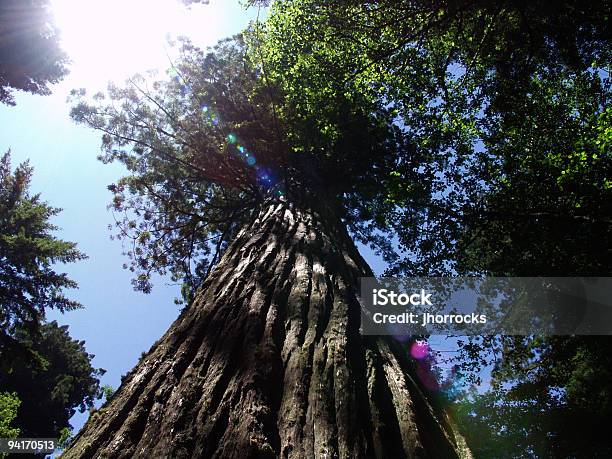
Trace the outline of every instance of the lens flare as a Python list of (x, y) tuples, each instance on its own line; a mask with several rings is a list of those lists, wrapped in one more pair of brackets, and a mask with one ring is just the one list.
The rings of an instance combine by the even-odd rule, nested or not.
[(427, 356), (429, 351), (429, 347), (426, 341), (422, 341), (418, 340), (413, 343), (410, 350), (410, 353), (412, 357), (418, 360), (422, 360)]
[[(245, 162), (249, 166), (255, 168), (255, 176), (259, 185), (267, 189), (271, 192), (278, 192), (278, 196), (283, 196), (285, 191), (275, 190), (279, 184), (278, 180), (271, 171), (258, 165), (256, 157), (252, 152), (248, 152), (246, 147), (239, 142), (238, 136), (234, 133), (229, 133), (225, 138), (228, 146), (233, 145), (231, 151)], [(218, 115), (206, 105), (199, 106), (202, 113), (213, 126), (217, 126), (219, 123)]]

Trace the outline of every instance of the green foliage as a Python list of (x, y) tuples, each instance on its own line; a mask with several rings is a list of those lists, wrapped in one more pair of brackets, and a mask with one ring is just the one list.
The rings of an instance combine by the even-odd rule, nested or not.
[(454, 405), (455, 414), (476, 457), (514, 458), (519, 457), (610, 457), (612, 449), (608, 436), (607, 421), (612, 414), (612, 403), (610, 341), (594, 337), (553, 337), (536, 339), (514, 338), (505, 351), (507, 356), (496, 369), (493, 374), (492, 388), (484, 394), (468, 393)]
[[(84, 342), (72, 339), (69, 335), (67, 326), (60, 326), (54, 321), (40, 327), (40, 336), (33, 338), (26, 331), (19, 331), (15, 338), (35, 352), (44, 360), (44, 366), (40, 366), (37, 362), (24, 362), (13, 367), (11, 371), (0, 373), (0, 391), (16, 392), (21, 400), (21, 405), (15, 423), (19, 427), (21, 436), (40, 437), (59, 437), (63, 429), (70, 426), (68, 421), (78, 409), (82, 412), (93, 405), (94, 401), (102, 396), (98, 377), (104, 374), (104, 370), (92, 368), (91, 362), (93, 355), (86, 353)], [(7, 349), (0, 349), (0, 359), (7, 359)]]
[[(610, 38), (606, 31), (611, 6), (606, 2), (565, 1), (552, 6), (544, 2), (370, 2), (276, 1), (266, 26), (266, 60), (276, 67), (294, 110), (312, 120), (323, 133), (329, 132), (325, 110), (316, 118), (320, 106), (343, 88), (354, 98), (382, 99), (396, 115), (394, 120), (418, 161), (402, 161), (378, 182), (386, 195), (371, 194), (368, 211), (359, 218), (396, 242), (393, 247), (378, 247), (391, 263), (390, 275), (490, 274), (495, 275), (609, 275), (612, 263), (612, 214), (609, 178), (612, 172), (612, 153), (610, 149)], [(607, 355), (596, 350), (610, 347), (606, 338), (479, 337), (464, 342), (457, 362), (465, 375), (477, 383), (482, 367), (496, 363), (497, 390), (471, 405), (482, 421), (464, 422), (482, 457), (541, 455), (555, 445), (560, 456), (590, 452), (604, 456), (610, 453), (598, 407), (609, 407), (610, 379), (606, 373)], [(580, 418), (581, 425), (571, 434), (562, 425), (577, 426), (572, 417)], [(504, 406), (504, 417), (494, 418)]]
[(115, 391), (115, 390), (112, 386), (108, 385), (103, 385), (101, 388), (101, 393), (104, 398), (106, 403), (112, 397)]
[(174, 280), (185, 283), (184, 296), (188, 299), (207, 272), (215, 253), (225, 245), (240, 223), (247, 219), (261, 196), (255, 172), (237, 153), (238, 143), (230, 144), (227, 140), (229, 133), (248, 141), (247, 149), (258, 152), (257, 163), (262, 169), (277, 158), (277, 143), (267, 126), (271, 121), (269, 103), (254, 91), (255, 71), (245, 59), (242, 40), (221, 42), (214, 53), (205, 53), (184, 40), (179, 44), (182, 57), (169, 72), (169, 80), (153, 81), (153, 75), (131, 78), (126, 88), (110, 86), (106, 95), (97, 95), (89, 103), (82, 98), (84, 93), (74, 92), (78, 102), (72, 111), (72, 118), (103, 131), (103, 155), (99, 158), (105, 162), (118, 161), (124, 164), (130, 174), (109, 187), (114, 196), (111, 207), (119, 217), (116, 222), (116, 238), (122, 241), (130, 263), (123, 266), (136, 274), (133, 283), (136, 289), (149, 293), (152, 273), (170, 274)]
[[(17, 438), (20, 432), (20, 429), (11, 425), (17, 414), (21, 402), (16, 393), (0, 392), (0, 438)], [(4, 453), (0, 453), (0, 459), (8, 456)]]
[(58, 440), (58, 447), (61, 449), (66, 449), (69, 445), (73, 438), (73, 432), (71, 428), (69, 427), (63, 427), (65, 428), (61, 429), (60, 434)]
[(326, 103), (330, 136), (321, 136), (317, 128), (293, 120), (283, 112), (283, 91), (269, 79), (257, 56), (258, 32), (246, 32), (246, 40), (241, 36), (221, 42), (212, 52), (206, 53), (184, 40), (180, 45), (180, 57), (171, 69), (169, 81), (152, 81), (152, 76), (131, 78), (126, 88), (110, 87), (107, 92), (86, 100), (83, 92), (76, 92), (72, 118), (103, 132), (103, 162), (120, 161), (130, 173), (109, 188), (114, 194), (112, 208), (118, 215), (116, 237), (124, 242), (130, 263), (124, 266), (135, 272), (134, 287), (147, 293), (151, 288), (150, 275), (170, 273), (175, 281), (185, 282), (184, 297), (188, 300), (222, 250), (241, 225), (252, 218), (260, 204), (271, 197), (290, 196), (292, 200), (308, 191), (334, 201), (350, 195), (339, 217), (356, 220), (352, 215), (367, 206), (367, 196), (378, 192), (377, 177), (386, 176), (396, 165), (392, 156), (403, 148), (398, 130), (389, 123), (390, 115), (381, 102), (370, 103), (343, 95), (337, 104)]
[[(357, 219), (396, 240), (395, 254), (378, 247), (393, 265), (390, 273), (435, 274), (458, 272), (505, 272), (499, 264), (520, 256), (526, 265), (539, 257), (541, 264), (563, 241), (578, 233), (582, 237), (572, 256), (598, 255), (597, 265), (606, 265), (609, 253), (600, 246), (587, 250), (581, 240), (598, 240), (603, 246), (609, 237), (608, 228), (592, 228), (597, 234), (586, 235), (585, 226), (609, 212), (606, 193), (597, 193), (595, 209), (580, 207), (593, 193), (588, 187), (579, 188), (579, 196), (558, 198), (569, 191), (554, 184), (561, 171), (552, 168), (546, 156), (572, 157), (579, 135), (591, 147), (590, 127), (601, 114), (609, 97), (610, 42), (605, 26), (610, 7), (606, 2), (563, 2), (552, 9), (544, 2), (517, 3), (429, 2), (382, 1), (375, 4), (352, 1), (335, 2), (304, 0), (275, 2), (263, 30), (267, 38), (264, 59), (286, 89), (289, 107), (316, 125), (312, 132), (334, 132), (325, 114), (336, 105), (335, 95), (343, 91), (355, 100), (382, 100), (388, 105), (406, 143), (413, 149), (412, 160), (398, 155), (398, 165), (377, 183), (387, 193), (370, 195), (368, 210)], [(594, 186), (601, 188), (602, 176), (609, 172), (610, 160), (608, 152), (598, 160)], [(543, 230), (531, 233), (524, 223), (546, 220)], [(570, 231), (552, 239), (545, 236), (551, 227), (561, 234), (566, 223)], [(499, 252), (499, 261), (485, 259)], [(397, 253), (406, 255), (395, 262)], [(533, 272), (546, 273), (534, 267)]]
[(16, 417), (21, 402), (16, 393), (0, 392), (0, 438), (15, 438), (20, 434), (20, 429), (11, 425)]
[(610, 111), (602, 107), (609, 91), (609, 81), (602, 82), (597, 75), (562, 75), (534, 77), (531, 90), (519, 117), (498, 126), (487, 141), (489, 151), (504, 159), (497, 167), (487, 166), (491, 173), (489, 194), (481, 200), (481, 211), (475, 210), (473, 220), (465, 225), (464, 250), (461, 266), (466, 271), (486, 271), (502, 275), (608, 275), (611, 264), (609, 246), (612, 235), (611, 190), (606, 184), (612, 170), (612, 153), (604, 137), (610, 125)]
[[(20, 331), (26, 330), (34, 336), (37, 332), (38, 325), (44, 320), (46, 310), (52, 308), (62, 312), (81, 307), (78, 303), (65, 297), (62, 291), (78, 286), (66, 274), (56, 271), (55, 264), (60, 263), (69, 263), (86, 257), (76, 249), (76, 244), (58, 239), (51, 234), (57, 229), (50, 221), (60, 210), (41, 201), (39, 195), (30, 195), (28, 190), (33, 169), (26, 162), (17, 167), (15, 171), (11, 171), (10, 154), (6, 152), (0, 160), (0, 257), (2, 261), (0, 265), (0, 346), (6, 356), (2, 363), (6, 365), (20, 357), (28, 359), (32, 357), (15, 336)], [(4, 349), (12, 348), (12, 358)]]
[[(296, 201), (307, 192), (332, 202), (355, 239), (374, 247), (390, 264), (389, 275), (480, 274), (526, 276), (551, 275), (609, 275), (612, 264), (610, 78), (609, 2), (466, 2), (280, 0), (272, 3), (269, 19), (206, 54), (185, 42), (170, 80), (154, 82), (141, 78), (89, 101), (79, 100), (73, 111), (73, 119), (103, 131), (103, 161), (121, 161), (131, 174), (112, 187), (115, 210), (129, 216), (118, 222), (119, 235), (131, 243), (130, 255), (138, 289), (150, 290), (150, 272), (170, 272), (187, 283), (185, 298), (189, 298), (220, 250), (262, 202), (277, 194)], [(608, 364), (604, 339), (571, 337), (481, 337), (463, 342), (459, 362), (462, 373), (476, 382), (480, 368), (495, 363), (495, 390), (464, 410), (476, 410), (484, 421), (474, 428), (486, 433), (497, 427), (494, 443), (507, 451), (511, 443), (537, 455), (554, 440), (560, 454), (575, 455), (579, 448), (604, 455), (608, 447), (594, 440), (589, 448), (560, 424), (579, 417), (582, 432), (597, 432), (602, 408), (608, 416), (610, 378), (602, 377)], [(243, 145), (275, 180), (271, 187), (236, 151)], [(503, 406), (508, 418), (493, 421), (493, 408)], [(542, 419), (525, 426), (527, 413)], [(496, 455), (482, 446), (483, 456)]]
[(50, 4), (48, 0), (1, 0), (0, 5), (0, 29), (2, 33), (0, 37), (0, 102), (10, 105), (14, 105), (13, 89), (21, 90), (36, 94), (50, 94), (49, 85), (57, 82), (67, 73), (66, 64), (69, 57), (60, 49), (58, 31), (52, 22), (52, 17), (50, 11)]
[[(78, 407), (82, 411), (93, 404), (100, 394), (98, 377), (105, 371), (91, 367), (92, 355), (85, 353), (84, 342), (71, 339), (66, 326), (61, 327), (55, 322), (44, 324), (46, 310), (54, 308), (62, 312), (77, 308), (81, 305), (65, 297), (63, 291), (77, 286), (67, 275), (56, 271), (56, 264), (73, 262), (86, 257), (76, 249), (76, 244), (58, 239), (52, 235), (57, 228), (49, 221), (61, 211), (41, 201), (40, 195), (31, 195), (28, 191), (33, 169), (25, 163), (11, 171), (10, 154), (6, 153), (0, 160), (0, 292), (0, 360), (2, 367), (0, 374), (0, 389), (4, 395), (0, 399), (3, 436), (16, 435), (39, 437), (59, 437), (69, 425), (68, 421)], [(8, 427), (13, 418), (18, 428), (12, 431)]]

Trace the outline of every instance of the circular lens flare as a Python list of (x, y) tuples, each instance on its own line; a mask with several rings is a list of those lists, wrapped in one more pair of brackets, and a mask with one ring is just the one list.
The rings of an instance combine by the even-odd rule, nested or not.
[(428, 355), (429, 351), (429, 347), (426, 341), (418, 340), (411, 345), (410, 351), (410, 355), (414, 358), (418, 360), (422, 360)]

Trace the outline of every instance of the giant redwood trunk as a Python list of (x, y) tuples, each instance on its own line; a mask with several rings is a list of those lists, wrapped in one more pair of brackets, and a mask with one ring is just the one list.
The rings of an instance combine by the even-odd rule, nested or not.
[(188, 457), (217, 458), (281, 457), (299, 458), (422, 457), (465, 457), (470, 455), (459, 436), (453, 432), (445, 416), (433, 409), (414, 377), (408, 361), (387, 339), (360, 336), (360, 305), (357, 298), (358, 277), (372, 275), (339, 220), (326, 205), (295, 205), (283, 200), (266, 204), (257, 219), (240, 232), (197, 293), (196, 298), (123, 381), (121, 386), (107, 405), (92, 415), (63, 458), (116, 457), (176, 458)]

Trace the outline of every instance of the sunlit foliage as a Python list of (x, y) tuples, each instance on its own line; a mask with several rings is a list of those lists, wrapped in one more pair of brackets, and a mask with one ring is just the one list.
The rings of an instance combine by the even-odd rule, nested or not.
[(5, 438), (15, 438), (19, 433), (20, 429), (14, 426), (14, 420), (17, 415), (17, 411), (21, 403), (16, 393), (10, 393), (4, 392), (0, 394), (0, 437)]
[(174, 279), (185, 283), (187, 291), (192, 291), (200, 282), (224, 245), (267, 198), (287, 196), (294, 198), (306, 192), (313, 193), (338, 204), (339, 217), (353, 222), (358, 208), (366, 206), (370, 196), (384, 192), (377, 183), (392, 171), (397, 161), (396, 154), (411, 159), (412, 151), (400, 140), (398, 128), (391, 123), (392, 113), (379, 101), (370, 101), (341, 93), (317, 116), (328, 124), (327, 132), (321, 132), (308, 120), (298, 122), (285, 112), (284, 96), (279, 87), (268, 79), (267, 70), (258, 57), (259, 35), (252, 30), (246, 35), (222, 42), (211, 52), (204, 52), (185, 41), (180, 44), (181, 55), (170, 72), (169, 79), (157, 81), (152, 77), (134, 77), (125, 88), (110, 86), (106, 94), (95, 95), (88, 102), (83, 91), (74, 93), (77, 102), (72, 111), (72, 118), (103, 132), (102, 162), (120, 161), (131, 174), (109, 187), (114, 194), (112, 206), (117, 218), (117, 237), (123, 240), (131, 262), (127, 267), (136, 273), (135, 288), (149, 292), (152, 273), (171, 273)]
[(53, 23), (48, 0), (1, 0), (0, 8), (0, 102), (10, 105), (14, 105), (14, 97), (12, 91), (16, 89), (36, 94), (50, 94), (49, 84), (57, 83), (67, 72), (66, 65), (69, 59), (61, 49), (59, 43), (58, 31)]

